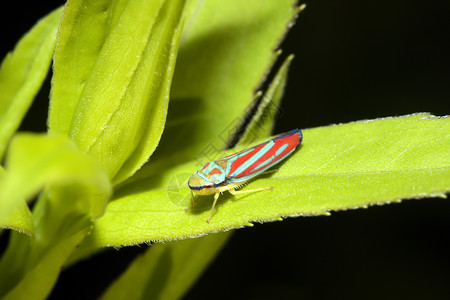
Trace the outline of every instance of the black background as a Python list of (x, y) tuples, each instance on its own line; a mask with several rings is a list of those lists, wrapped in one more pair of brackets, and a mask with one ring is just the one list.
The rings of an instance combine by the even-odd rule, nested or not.
[[(307, 299), (450, 299), (450, 223), (448, 215), (450, 204), (447, 199), (424, 199), (368, 209), (333, 213), (330, 217), (295, 218), (236, 231), (230, 242), (189, 293), (187, 299), (215, 298), (264, 299), (284, 298)], [(446, 0), (427, 1), (397, 0), (383, 2), (352, 0), (311, 0), (281, 46), (285, 54), (294, 53), (296, 57), (291, 66), (289, 80), (282, 106), (283, 114), (277, 122), (276, 133), (287, 131), (295, 127), (306, 128), (365, 119), (408, 114), (416, 112), (430, 112), (437, 115), (449, 114), (450, 80), (450, 2)], [(77, 265), (63, 272), (50, 298), (94, 298), (122, 271), (135, 254), (144, 251), (145, 246), (112, 250)], [(40, 18), (64, 1), (16, 1), (1, 10), (2, 45), (0, 53), (2, 57), (13, 48), (16, 41)], [(48, 104), (48, 88), (42, 91), (23, 124), (22, 130), (44, 131)], [(1, 239), (3, 246), (6, 239), (4, 234)]]

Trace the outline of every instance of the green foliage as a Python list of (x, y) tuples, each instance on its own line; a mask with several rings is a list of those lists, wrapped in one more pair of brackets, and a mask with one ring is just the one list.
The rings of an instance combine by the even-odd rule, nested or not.
[[(0, 123), (0, 157), (9, 142), (5, 166), (0, 171), (0, 227), (14, 229), (7, 249), (0, 260), (0, 296), (12, 299), (43, 299), (49, 294), (63, 266), (90, 255), (102, 246), (119, 246), (189, 238), (291, 216), (327, 214), (332, 211), (430, 196), (442, 196), (450, 190), (449, 119), (423, 114), (350, 123), (304, 130), (304, 143), (290, 158), (281, 164), (278, 172), (262, 176), (243, 188), (274, 187), (273, 191), (233, 196), (226, 194), (221, 196), (211, 223), (206, 224), (212, 197), (199, 197), (197, 206), (186, 213), (191, 200), (186, 180), (204, 162), (236, 151), (222, 151), (249, 110), (257, 112), (246, 128), (238, 148), (266, 139), (270, 133), (286, 81), (291, 55), (286, 59), (260, 101), (255, 93), (277, 55), (274, 51), (290, 23), (299, 11), (293, 0), (262, 2), (258, 0), (244, 1), (145, 0), (95, 1), (72, 0), (67, 3), (60, 23), (61, 9), (51, 13), (31, 30), (4, 61), (0, 73), (1, 108)], [(224, 245), (231, 233), (221, 233), (202, 238), (158, 244), (136, 259), (116, 282), (103, 295), (104, 299), (123, 297), (138, 299), (154, 298), (175, 299), (183, 295)], [(45, 77), (52, 56), (56, 30), (57, 37), (47, 135), (17, 134), (10, 140)], [(37, 194), (37, 200), (31, 213), (27, 204)], [(170, 94), (170, 110), (167, 114)]]
[[(450, 118), (437, 118), (424, 114), (358, 122), (304, 130), (304, 143), (286, 162), (282, 163), (278, 172), (261, 177), (242, 188), (249, 189), (272, 186), (272, 191), (232, 196), (226, 193), (220, 197), (215, 214), (210, 223), (206, 223), (213, 196), (199, 197), (197, 206), (188, 213), (184, 211), (190, 204), (190, 195), (185, 183), (191, 173), (196, 170), (197, 164), (193, 161), (168, 170), (162, 170), (160, 174), (123, 187), (108, 206), (104, 216), (96, 221), (93, 232), (85, 241), (91, 247), (110, 245), (129, 245), (146, 241), (179, 239), (244, 226), (251, 226), (251, 222), (282, 220), (281, 217), (305, 215), (324, 215), (329, 211), (355, 208), (413, 198), (421, 198), (432, 195), (444, 195), (450, 184), (450, 137), (449, 132)], [(183, 183), (177, 187), (176, 182)]]
[(56, 280), (62, 265), (70, 254), (88, 233), (92, 223), (91, 219), (99, 218), (113, 189), (105, 171), (96, 160), (81, 151), (66, 136), (53, 136), (29, 134), (18, 134), (11, 142), (6, 164), (7, 173), (1, 182), (0, 197), (2, 201), (2, 216), (13, 210), (45, 186), (33, 210), (33, 214), (25, 213), (21, 216), (31, 228), (21, 228), (32, 233), (32, 241), (26, 236), (16, 233), (12, 235), (9, 246), (0, 263), (0, 273), (2, 277), (0, 285), (0, 295), (10, 299), (41, 299), (46, 297)]
[(13, 53), (9, 53), (2, 62), (0, 72), (0, 160), (3, 156), (7, 145), (11, 137), (18, 128), (20, 123), (31, 104), (41, 85), (45, 78), (49, 68), (56, 40), (55, 38), (58, 24), (60, 19), (61, 8), (53, 12), (36, 24), (32, 30), (23, 37), (17, 45)]
[(19, 229), (33, 235), (34, 231), (31, 226), (31, 216), (28, 211), (21, 207), (26, 207), (24, 199), (29, 199), (47, 184), (60, 185), (74, 184), (83, 186), (82, 190), (73, 196), (79, 197), (85, 207), (85, 213), (93, 218), (97, 218), (102, 215), (107, 201), (110, 196), (112, 188), (110, 182), (98, 162), (80, 151), (66, 136), (42, 136), (31, 134), (20, 134), (15, 137), (11, 143), (6, 163), (8, 173), (4, 175), (0, 184), (0, 199), (2, 199), (2, 209), (0, 213), (0, 224), (8, 223), (4, 221), (10, 212), (21, 212), (20, 218), (27, 226)]
[[(86, 5), (81, 1), (69, 1), (66, 6), (60, 32), (55, 56), (53, 85), (49, 117), (49, 132), (57, 132), (66, 134), (77, 143), (80, 149), (99, 159), (115, 183), (123, 181), (137, 170), (149, 157), (157, 146), (164, 127), (169, 97), (170, 87), (183, 20), (182, 15), (186, 0), (161, 1), (97, 1), (91, 5)], [(78, 65), (82, 65), (79, 71)]]

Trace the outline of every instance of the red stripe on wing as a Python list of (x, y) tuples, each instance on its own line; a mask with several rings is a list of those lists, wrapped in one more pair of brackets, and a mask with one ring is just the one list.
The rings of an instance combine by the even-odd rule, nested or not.
[[(251, 149), (253, 149), (251, 151), (243, 155), (235, 160), (231, 165), (230, 171), (227, 175), (227, 176), (231, 174), (244, 163), (250, 159), (257, 153), (267, 144), (271, 141), (269, 139), (269, 141), (259, 144), (253, 147), (240, 152), (235, 155), (236, 156), (240, 156), (241, 152), (245, 152)], [(237, 174), (238, 175), (232, 177), (236, 178), (240, 178), (241, 174)]]
[[(233, 176), (234, 179), (237, 179), (253, 175), (257, 175), (263, 171), (275, 165), (280, 162), (285, 158), (300, 145), (302, 138), (301, 130), (296, 129), (284, 134), (278, 136), (270, 140), (232, 155), (233, 157), (238, 156), (246, 151), (251, 150), (250, 152), (245, 154), (238, 158), (232, 163), (230, 171), (227, 175), (233, 174), (233, 172), (259, 152), (263, 147), (272, 142), (275, 144), (258, 159), (246, 168)], [(276, 152), (285, 145), (287, 145), (284, 150), (276, 156)], [(264, 166), (260, 164), (265, 163)]]

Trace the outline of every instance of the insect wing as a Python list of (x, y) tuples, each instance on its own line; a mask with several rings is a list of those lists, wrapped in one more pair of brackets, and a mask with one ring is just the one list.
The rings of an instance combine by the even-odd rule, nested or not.
[(302, 134), (300, 130), (296, 129), (276, 137), (270, 140), (234, 154), (223, 158), (229, 161), (226, 171), (227, 182), (242, 182), (250, 179), (254, 177), (277, 164), (287, 157), (300, 145), (302, 138)]

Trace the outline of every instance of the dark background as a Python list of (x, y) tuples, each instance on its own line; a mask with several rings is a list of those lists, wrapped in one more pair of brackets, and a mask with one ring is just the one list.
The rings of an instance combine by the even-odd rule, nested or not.
[[(295, 218), (236, 231), (230, 242), (188, 295), (186, 299), (214, 298), (265, 299), (284, 298), (307, 299), (450, 299), (450, 223), (448, 215), (450, 203), (447, 199), (425, 199), (418, 201), (412, 200), (388, 206), (334, 213), (329, 217)], [(282, 104), (283, 114), (277, 122), (276, 133), (287, 131), (295, 127), (306, 128), (365, 119), (408, 114), (416, 112), (430, 112), (436, 115), (449, 115), (450, 83), (450, 0), (427, 1), (397, 0), (382, 2), (354, 0), (311, 0), (282, 45), (285, 54), (294, 53), (296, 57), (292, 64), (286, 94)], [(52, 299), (90, 297), (98, 295), (108, 282), (123, 270), (135, 254), (143, 251), (145, 247), (130, 247), (117, 251), (113, 250), (64, 271), (52, 295)], [(15, 42), (41, 17), (65, 1), (16, 1), (1, 9), (2, 42), (1, 57), (14, 47)], [(48, 89), (42, 91), (22, 127), (23, 130), (44, 131), (48, 104)], [(5, 244), (5, 235), (0, 239)]]

